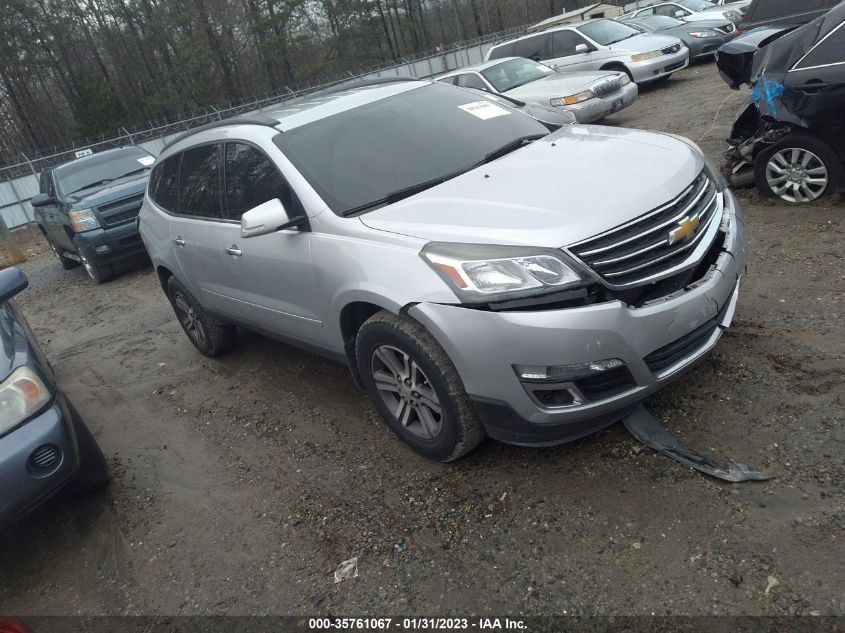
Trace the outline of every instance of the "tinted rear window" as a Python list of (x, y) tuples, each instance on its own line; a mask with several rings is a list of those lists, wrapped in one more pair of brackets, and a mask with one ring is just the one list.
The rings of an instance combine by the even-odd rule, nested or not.
[(219, 190), (219, 145), (208, 145), (187, 150), (183, 153), (180, 174), (180, 214), (215, 219), (222, 218)]
[(514, 56), (513, 52), (514, 48), (514, 43), (506, 43), (508, 44), (503, 44), (492, 49), (489, 56), (489, 59), (498, 59), (506, 57), (510, 57)]
[(551, 58), (551, 52), (550, 39), (548, 34), (543, 34), (521, 40), (514, 43), (513, 56), (520, 57), (536, 60), (546, 60)]
[(149, 187), (149, 194), (153, 201), (161, 208), (171, 212), (178, 212), (178, 179), (179, 161), (182, 154), (178, 154), (167, 159), (155, 167), (151, 175)]

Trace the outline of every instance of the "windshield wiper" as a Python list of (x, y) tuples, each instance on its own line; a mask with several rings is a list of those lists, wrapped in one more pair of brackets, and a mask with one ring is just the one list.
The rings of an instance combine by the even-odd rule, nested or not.
[(146, 166), (145, 167), (139, 168), (123, 174), (114, 179), (122, 178), (142, 172), (148, 171), (151, 168)]
[(395, 191), (379, 199), (343, 211), (341, 215), (347, 217), (375, 207), (391, 204), (436, 186), (499, 158), (518, 149), (528, 142), (536, 140), (545, 136), (544, 134), (535, 134), (518, 138), (487, 154), (482, 160), (464, 169)]
[(109, 178), (105, 179), (92, 183), (88, 184), (82, 187), (72, 191), (65, 195), (70, 195), (90, 188), (109, 183), (115, 179)]

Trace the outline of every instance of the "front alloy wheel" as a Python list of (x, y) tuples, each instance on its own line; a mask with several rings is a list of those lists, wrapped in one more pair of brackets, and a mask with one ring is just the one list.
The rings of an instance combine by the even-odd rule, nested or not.
[(443, 411), (436, 394), (428, 378), (418, 364), (404, 352), (393, 346), (383, 345), (376, 348), (371, 357), (371, 369), (374, 385), (386, 407), (391, 411), (402, 426), (410, 433), (425, 440), (433, 440), (440, 434), (443, 424)]
[(829, 185), (829, 177), (826, 165), (815, 153), (803, 148), (794, 147), (780, 150), (771, 156), (766, 165), (766, 179), (773, 192), (779, 197), (787, 202), (800, 203), (812, 201), (823, 195)]

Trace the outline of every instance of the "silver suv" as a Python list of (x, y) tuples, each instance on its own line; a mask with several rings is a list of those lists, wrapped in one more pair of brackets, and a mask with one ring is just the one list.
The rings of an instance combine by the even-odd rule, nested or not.
[(421, 454), (442, 461), (457, 459), (488, 436), (520, 445), (548, 445), (576, 439), (617, 421), (647, 396), (670, 383), (710, 351), (732, 319), (746, 259), (745, 229), (736, 200), (699, 149), (683, 138), (641, 131), (572, 124), (551, 132), (537, 121), (484, 96), (440, 83), (397, 80), (321, 96), (252, 119), (230, 120), (190, 132), (163, 150), (154, 167), (140, 217), (140, 232), (180, 324), (200, 352), (215, 357), (236, 344), (236, 325), (255, 330), (344, 362), (396, 435)]

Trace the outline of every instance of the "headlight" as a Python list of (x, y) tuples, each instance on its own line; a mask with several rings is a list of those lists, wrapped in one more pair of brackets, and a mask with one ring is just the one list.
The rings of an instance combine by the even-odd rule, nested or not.
[(550, 102), (552, 106), (572, 105), (594, 98), (594, 94), (592, 90), (588, 90), (577, 94), (559, 98), (551, 99)]
[(624, 86), (630, 83), (631, 81), (630, 77), (625, 73), (621, 73), (619, 76), (620, 86)]
[(14, 371), (0, 386), (0, 436), (36, 413), (51, 400), (51, 395), (39, 377), (28, 367), (23, 366)]
[(738, 11), (732, 10), (731, 10), (724, 13), (725, 18), (730, 20), (732, 21), (740, 19), (742, 17), (742, 13)]
[(708, 175), (715, 184), (718, 191), (721, 192), (727, 188), (727, 183), (721, 171), (714, 165), (710, 159), (697, 144), (690, 139), (683, 136), (669, 133), (662, 133), (685, 143), (697, 152), (702, 158), (704, 162), (704, 169)]
[(699, 32), (690, 32), (689, 35), (695, 38), (711, 38), (718, 37), (717, 33), (710, 31), (703, 31)]
[(69, 214), (71, 224), (75, 232), (82, 232), (98, 228), (100, 225), (98, 220), (91, 209), (81, 209), (83, 210), (71, 211)]
[(632, 55), (631, 60), (634, 62), (639, 62), (644, 61), (658, 57), (662, 56), (663, 52), (661, 50), (658, 50), (645, 53)]
[(467, 244), (428, 243), (419, 254), (447, 284), (463, 302), (500, 301), (519, 297), (532, 296), (557, 291), (582, 284), (583, 280), (563, 253), (552, 249), (538, 249)]

